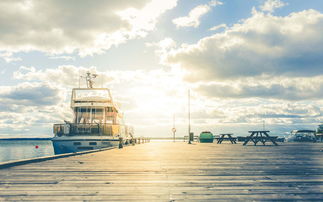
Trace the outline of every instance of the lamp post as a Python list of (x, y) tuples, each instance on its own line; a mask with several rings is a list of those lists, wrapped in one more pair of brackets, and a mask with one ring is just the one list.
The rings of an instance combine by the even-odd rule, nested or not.
[(190, 90), (188, 90), (188, 136), (189, 140), (188, 144), (191, 144), (191, 130), (190, 115)]
[(175, 124), (175, 114), (173, 114), (173, 126), (172, 130), (173, 134), (173, 142), (175, 142), (175, 135), (176, 131)]

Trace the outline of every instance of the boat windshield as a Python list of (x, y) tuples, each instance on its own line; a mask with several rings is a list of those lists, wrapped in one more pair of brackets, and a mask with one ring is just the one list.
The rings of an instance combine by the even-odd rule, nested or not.
[(80, 90), (75, 90), (74, 99), (90, 99), (88, 98), (97, 99), (110, 99), (110, 95), (108, 90), (102, 89), (84, 89)]
[(315, 131), (292, 131), (292, 134), (296, 135), (300, 135), (307, 136), (315, 135)]

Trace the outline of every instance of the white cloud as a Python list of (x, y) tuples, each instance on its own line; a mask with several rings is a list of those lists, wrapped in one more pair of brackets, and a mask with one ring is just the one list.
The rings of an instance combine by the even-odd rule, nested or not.
[(213, 0), (209, 2), (209, 5), (212, 6), (223, 5), (223, 2), (222, 2), (218, 0)]
[(63, 97), (59, 93), (58, 89), (52, 86), (44, 84), (38, 83), (22, 83), (18, 85), (13, 87), (11, 87), (1, 86), (0, 97), (1, 102), (4, 103), (19, 105), (30, 106), (53, 105), (58, 103), (58, 101)]
[(268, 0), (261, 6), (260, 7), (262, 11), (267, 11), (271, 13), (274, 12), (275, 9), (283, 7), (287, 5), (287, 4), (280, 0)]
[(69, 105), (64, 103), (65, 97), (66, 96), (65, 92), (53, 85), (43, 82), (24, 82), (14, 86), (1, 86), (0, 95), (0, 132), (1, 136), (7, 135), (11, 137), (14, 135), (19, 135), (28, 136), (29, 133), (35, 137), (39, 135), (51, 137), (52, 136), (51, 129), (54, 122), (60, 121), (67, 117), (71, 118), (71, 114), (68, 109)]
[[(78, 87), (78, 77), (88, 71), (97, 73), (99, 76), (94, 86), (101, 87), (101, 82), (103, 79), (103, 86), (111, 88), (114, 100), (121, 104), (121, 109), (125, 112), (126, 123), (135, 126), (138, 135), (149, 135), (150, 131), (160, 127), (164, 130), (169, 121), (170, 114), (179, 111), (183, 111), (186, 105), (182, 105), (184, 99), (186, 99), (186, 84), (182, 82), (181, 72), (174, 70), (168, 71), (160, 69), (156, 69), (147, 71), (143, 70), (129, 71), (98, 71), (96, 67), (85, 68), (68, 65), (64, 65), (56, 68), (43, 70), (33, 67), (22, 67), (13, 74), (17, 81), (28, 83), (45, 83), (50, 86), (54, 86), (59, 89), (59, 94), (66, 96), (53, 100), (59, 100), (58, 104), (53, 105), (49, 103), (38, 108), (42, 112), (36, 112), (33, 121), (25, 124), (26, 128), (33, 128), (43, 119), (51, 123), (60, 122), (64, 120), (70, 120), (70, 109), (64, 108), (65, 111), (59, 116), (56, 115), (63, 110), (57, 108), (61, 107), (60, 103), (69, 104), (69, 94), (72, 87)], [(11, 113), (15, 111), (22, 116), (25, 116), (24, 107), (26, 103), (20, 103), (19, 107), (10, 105)], [(5, 119), (7, 123), (2, 127), (7, 127), (12, 121), (10, 117)], [(51, 130), (52, 126), (44, 124), (47, 130)], [(46, 113), (52, 109), (57, 109), (57, 112)], [(41, 117), (49, 115), (48, 119)], [(5, 106), (1, 110), (9, 108)], [(30, 100), (34, 96), (29, 96)], [(31, 110), (27, 106), (25, 109)], [(0, 134), (1, 132), (1, 123), (0, 125)]]
[[(21, 80), (30, 81), (28, 82), (35, 81), (40, 81), (49, 83), (53, 85), (58, 86), (61, 88), (68, 88), (77, 87), (79, 83), (79, 80), (80, 76), (84, 75), (88, 71), (95, 73), (97, 72), (96, 67), (91, 67), (87, 68), (83, 67), (78, 67), (71, 65), (64, 65), (53, 69), (38, 70), (34, 67), (29, 67), (21, 66), (17, 72), (16, 70), (13, 74), (14, 79)], [(109, 81), (113, 78), (109, 77), (104, 79), (108, 81)]]
[(164, 39), (158, 42), (150, 43), (146, 43), (147, 48), (148, 47), (151, 47), (155, 49), (155, 54), (159, 56), (160, 57), (160, 61), (161, 65), (167, 58), (167, 53), (177, 47), (177, 44), (173, 39), (169, 38), (164, 38)]
[(268, 78), (254, 77), (256, 78), (238, 79), (233, 82), (227, 82), (229, 81), (221, 82), (203, 83), (197, 86), (196, 88), (198, 92), (209, 97), (228, 98), (233, 98), (237, 99), (244, 98), (244, 99), (254, 97), (268, 99), (291, 100), (318, 100), (323, 98), (323, 75), (314, 77), (306, 78), (288, 78), (284, 77)]
[(227, 25), (225, 24), (221, 24), (216, 26), (215, 26), (209, 29), (210, 31), (214, 31), (218, 30), (222, 28), (226, 29), (227, 27)]
[(163, 57), (167, 58), (166, 62), (170, 65), (179, 65), (192, 75), (188, 76), (191, 81), (208, 80), (219, 80), (243, 77), (266, 75), (273, 76), (277, 75), (292, 76), (314, 76), (323, 74), (323, 37), (323, 14), (314, 10), (306, 10), (301, 12), (293, 13), (285, 17), (280, 17), (258, 13), (238, 24), (236, 24), (224, 31), (202, 39), (196, 44), (188, 45), (184, 45), (167, 53)]
[(188, 16), (181, 17), (173, 19), (172, 23), (173, 22), (177, 27), (198, 27), (200, 24), (200, 18), (204, 15), (210, 11), (212, 6), (222, 5), (223, 3), (219, 1), (210, 1), (209, 4), (200, 5), (194, 8), (189, 12)]
[(8, 63), (16, 61), (21, 61), (21, 58), (17, 57), (15, 57), (14, 58), (13, 53), (9, 52), (1, 52), (0, 50), (0, 58), (2, 58)]
[(157, 1), (159, 0), (137, 0), (109, 1), (101, 0), (93, 2), (74, 0), (69, 1), (59, 0), (45, 0), (41, 1), (33, 0), (20, 0), (14, 1), (8, 0), (0, 1), (0, 51), (13, 52), (35, 50), (53, 53), (71, 53), (75, 51), (81, 55), (90, 55), (96, 53), (100, 53), (112, 47), (131, 39), (145, 36), (149, 31), (153, 30), (159, 16), (167, 10), (171, 9), (176, 6), (177, 0)]
[(61, 59), (67, 61), (71, 60), (74, 61), (75, 59), (75, 57), (69, 56), (62, 55), (58, 56), (50, 56), (49, 59)]
[(323, 31), (323, 14), (314, 10), (307, 10), (280, 17), (255, 11), (251, 17), (227, 28), (223, 31), (201, 39), (195, 44), (173, 45), (166, 49), (161, 47), (158, 53), (163, 64), (171, 66), (181, 67), (186, 74), (185, 79), (192, 82), (191, 87), (196, 94), (192, 99), (193, 130), (213, 129), (217, 132), (222, 131), (226, 132), (236, 127), (240, 135), (242, 130), (261, 129), (263, 120), (266, 121), (267, 128), (278, 134), (292, 130), (306, 128), (315, 129), (319, 123), (323, 121), (323, 110), (321, 101), (323, 97), (323, 65), (323, 41), (322, 37)]
[[(70, 89), (78, 86), (78, 76), (88, 71), (95, 72), (99, 74), (96, 86), (100, 85), (100, 78), (104, 78), (104, 86), (110, 88), (116, 101), (121, 103), (121, 108), (125, 113), (126, 123), (134, 126), (137, 135), (151, 135), (153, 130), (155, 136), (167, 136), (172, 126), (172, 115), (176, 113), (176, 126), (178, 130), (178, 135), (184, 135), (187, 131), (187, 90), (189, 85), (183, 81), (183, 73), (177, 69), (167, 70), (157, 69), (146, 71), (142, 70), (130, 71), (99, 71), (94, 67), (89, 68), (64, 65), (56, 68), (43, 70), (33, 67), (21, 67), (15, 74), (15, 78), (23, 83), (16, 86), (1, 87), (0, 99), (10, 100), (10, 102), (0, 102), (0, 134), (8, 133), (17, 134), (23, 130), (25, 135), (41, 131), (44, 135), (51, 136), (52, 124), (61, 122), (65, 120), (71, 120), (71, 111), (69, 107)], [(320, 75), (314, 78), (253, 78), (241, 78), (230, 84), (231, 81), (212, 82), (208, 86), (205, 82), (193, 84), (191, 93), (192, 130), (197, 131), (216, 128), (217, 134), (220, 130), (224, 132), (235, 126), (240, 130), (259, 129), (264, 118), (268, 127), (274, 127), (276, 131), (288, 131), (292, 128), (303, 126), (313, 126), (322, 120), (321, 100), (316, 98), (322, 97), (322, 79)], [(163, 47), (172, 47), (172, 39), (166, 39), (157, 44)], [(296, 99), (289, 99), (289, 96), (296, 96)], [(306, 99), (299, 99), (304, 95)]]

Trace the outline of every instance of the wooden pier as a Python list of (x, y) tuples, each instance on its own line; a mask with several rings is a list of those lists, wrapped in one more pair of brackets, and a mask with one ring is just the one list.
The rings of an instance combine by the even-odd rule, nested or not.
[(0, 169), (0, 200), (65, 201), (150, 201), (186, 201), (243, 200), (323, 200), (323, 143), (283, 143), (278, 146), (243, 146), (239, 144), (194, 143), (189, 145), (183, 142), (151, 142), (151, 143), (125, 147), (121, 149), (115, 149), (33, 163)]

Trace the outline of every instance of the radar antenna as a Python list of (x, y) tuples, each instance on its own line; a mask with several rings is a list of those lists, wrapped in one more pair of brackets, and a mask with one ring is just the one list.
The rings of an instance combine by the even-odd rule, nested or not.
[(87, 72), (85, 77), (81, 76), (81, 77), (85, 78), (87, 86), (87, 88), (93, 88), (94, 83), (93, 79), (97, 77), (98, 76), (97, 74), (93, 74), (89, 72)]

